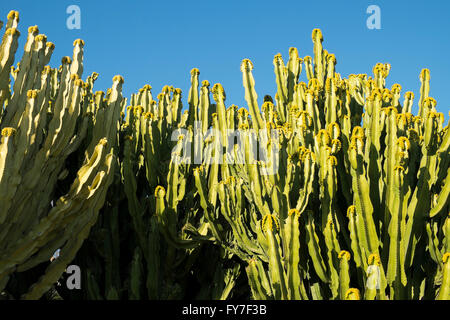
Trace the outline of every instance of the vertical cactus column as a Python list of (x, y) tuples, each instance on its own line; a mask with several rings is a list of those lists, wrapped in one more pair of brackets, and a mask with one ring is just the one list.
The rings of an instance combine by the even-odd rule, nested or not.
[[(88, 106), (93, 103), (92, 85), (96, 77), (95, 73), (84, 81), (80, 79), (83, 69), (83, 40), (75, 40), (73, 58), (64, 57), (59, 71), (46, 66), (54, 48), (45, 35), (39, 34), (37, 26), (29, 28), (23, 56), (18, 66), (12, 69), (19, 33), (17, 29), (18, 13), (14, 11), (8, 15), (7, 29), (1, 45), (0, 90), (2, 137), (0, 147), (0, 188), (2, 192), (0, 222), (1, 253), (0, 258), (0, 291), (6, 286), (12, 273), (26, 271), (50, 259), (56, 249), (61, 249), (59, 258), (47, 267), (46, 271), (39, 279), (21, 298), (38, 299), (56, 282), (76, 254), (97, 219), (98, 212), (103, 205), (108, 188), (113, 178), (117, 129), (120, 112), (124, 100), (121, 94), (123, 78), (116, 75), (108, 98), (95, 107), (95, 112), (88, 112)], [(62, 179), (71, 187), (59, 192), (57, 185)], [(67, 161), (78, 154), (82, 156), (80, 161)], [(11, 69), (14, 83), (9, 86), (9, 73)]]

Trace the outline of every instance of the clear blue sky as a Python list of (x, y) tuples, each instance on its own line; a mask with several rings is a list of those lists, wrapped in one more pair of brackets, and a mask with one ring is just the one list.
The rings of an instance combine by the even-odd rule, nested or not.
[[(286, 63), (289, 46), (297, 47), (301, 56), (313, 55), (311, 33), (314, 28), (320, 28), (324, 33), (324, 48), (337, 56), (337, 71), (346, 77), (352, 73), (372, 73), (372, 68), (377, 62), (390, 63), (392, 67), (388, 80), (389, 87), (395, 83), (401, 84), (404, 92), (413, 91), (416, 96), (413, 112), (417, 114), (417, 104), (420, 86), (419, 75), (422, 68), (429, 68), (431, 72), (431, 95), (438, 101), (437, 109), (447, 118), (450, 107), (450, 1), (380, 0), (316, 1), (286, 0), (208, 1), (142, 1), (58, 0), (28, 1), (22, 0), (0, 2), (0, 20), (5, 21), (7, 13), (12, 9), (20, 11), (20, 30), (22, 34), (18, 53), (22, 52), (28, 26), (35, 25), (57, 45), (51, 62), (52, 67), (59, 66), (61, 57), (67, 55), (71, 56), (73, 40), (79, 38), (85, 39), (85, 76), (96, 70), (100, 75), (94, 90), (107, 90), (115, 73), (125, 77), (124, 93), (127, 97), (147, 83), (152, 85), (155, 98), (165, 84), (181, 88), (183, 92), (183, 102), (186, 107), (189, 86), (190, 70), (194, 67), (199, 68), (201, 80), (207, 79), (213, 84), (219, 81), (224, 86), (227, 96), (226, 103), (246, 107), (239, 62), (244, 58), (250, 58), (254, 65), (254, 74), (259, 101), (266, 94), (274, 95), (276, 89), (272, 62), (274, 54), (281, 53)], [(66, 8), (73, 3), (81, 8), (81, 30), (69, 30), (66, 26), (67, 15)], [(381, 8), (381, 30), (369, 30), (366, 26), (367, 15), (366, 10), (371, 3)]]

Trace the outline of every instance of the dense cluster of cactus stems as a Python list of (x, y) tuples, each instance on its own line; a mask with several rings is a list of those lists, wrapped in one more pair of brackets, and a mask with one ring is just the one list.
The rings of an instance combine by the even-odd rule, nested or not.
[[(151, 85), (145, 85), (127, 101), (121, 93), (123, 78), (116, 75), (108, 92), (92, 92), (97, 73), (82, 81), (84, 41), (75, 40), (73, 58), (64, 57), (58, 69), (47, 67), (54, 47), (34, 26), (29, 28), (22, 61), (13, 65), (18, 43), (18, 12), (10, 12), (0, 48), (0, 131), (0, 292), (12, 298), (38, 299), (44, 296), (91, 299), (228, 299), (232, 298), (318, 300), (450, 299), (450, 155), (450, 131), (443, 114), (436, 111), (436, 100), (430, 97), (430, 72), (425, 68), (420, 75), (421, 85), (417, 116), (412, 114), (414, 93), (401, 94), (401, 85), (385, 86), (391, 65), (378, 63), (373, 69), (373, 75), (355, 74), (343, 79), (335, 70), (337, 58), (322, 47), (322, 31), (313, 30), (314, 55), (300, 58), (297, 48), (290, 48), (287, 64), (279, 53), (273, 59), (277, 91), (273, 98), (267, 94), (259, 106), (250, 60), (244, 59), (241, 64), (247, 109), (227, 105), (223, 85), (200, 81), (200, 71), (193, 68), (187, 106), (182, 105), (181, 89), (165, 86), (154, 100)], [(79, 264), (83, 274), (82, 289), (76, 292), (55, 286), (68, 264)], [(48, 261), (58, 247), (61, 253), (57, 260)], [(306, 82), (299, 81), (302, 68), (306, 73)]]

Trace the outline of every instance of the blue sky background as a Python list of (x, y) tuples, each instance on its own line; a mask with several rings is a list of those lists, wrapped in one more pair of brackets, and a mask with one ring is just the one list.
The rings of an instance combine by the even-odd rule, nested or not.
[[(389, 87), (395, 83), (401, 84), (404, 92), (413, 91), (416, 96), (413, 112), (417, 114), (420, 83), (419, 74), (422, 68), (429, 68), (431, 72), (431, 96), (438, 100), (437, 110), (444, 113), (447, 121), (450, 107), (450, 1), (377, 0), (317, 1), (286, 0), (268, 1), (259, 0), (225, 1), (147, 1), (53, 0), (35, 1), (16, 0), (0, 2), (0, 20), (5, 21), (9, 10), (18, 10), (20, 14), (19, 29), (22, 33), (16, 63), (22, 52), (28, 26), (36, 25), (56, 46), (51, 62), (52, 67), (58, 67), (62, 56), (72, 55), (72, 42), (79, 37), (85, 40), (84, 78), (95, 70), (100, 74), (94, 90), (106, 90), (111, 85), (113, 75), (120, 74), (125, 78), (124, 95), (128, 97), (148, 82), (153, 88), (152, 93), (156, 96), (165, 84), (181, 88), (183, 92), (183, 102), (186, 107), (191, 68), (198, 67), (201, 80), (208, 79), (212, 84), (219, 82), (224, 86), (227, 96), (226, 103), (246, 107), (240, 64), (243, 58), (250, 58), (254, 65), (254, 74), (259, 102), (265, 94), (275, 95), (276, 87), (272, 61), (275, 54), (281, 53), (286, 63), (290, 46), (298, 48), (300, 56), (313, 55), (311, 33), (314, 28), (320, 28), (324, 36), (324, 48), (337, 56), (337, 70), (344, 78), (353, 73), (366, 73), (372, 76), (372, 68), (377, 62), (390, 63), (392, 67), (387, 83)], [(81, 8), (81, 30), (69, 30), (66, 26), (67, 15), (66, 8), (73, 3)], [(381, 7), (381, 30), (370, 30), (366, 27), (367, 7), (372, 4)], [(306, 79), (303, 70), (301, 79)]]

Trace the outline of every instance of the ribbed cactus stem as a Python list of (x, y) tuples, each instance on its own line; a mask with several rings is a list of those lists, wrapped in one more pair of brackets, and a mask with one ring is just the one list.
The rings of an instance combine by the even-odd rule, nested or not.
[(188, 125), (189, 125), (193, 126), (195, 121), (199, 121), (198, 117), (197, 108), (199, 101), (199, 95), (198, 91), (199, 85), (199, 77), (200, 71), (196, 68), (195, 68), (191, 70), (191, 85), (188, 97), (189, 109), (189, 114)]
[(269, 270), (273, 288), (274, 292), (274, 299), (287, 299), (288, 295), (286, 284), (286, 277), (284, 269), (282, 263), (279, 244), (275, 235), (279, 228), (279, 224), (276, 218), (272, 215), (265, 215), (262, 221), (262, 227), (268, 240), (269, 250)]
[(255, 82), (252, 73), (253, 66), (252, 62), (248, 59), (244, 59), (241, 64), (241, 71), (243, 75), (243, 84), (245, 91), (245, 99), (248, 105), (250, 114), (251, 115), (252, 123), (253, 128), (257, 131), (264, 128), (263, 120), (262, 120), (260, 112), (257, 101), (257, 94), (255, 90)]
[(298, 83), (298, 80), (302, 70), (302, 64), (303, 60), (299, 56), (298, 50), (292, 46), (289, 50), (289, 60), (287, 64), (287, 69), (288, 73), (287, 77), (288, 95), (288, 102), (293, 102), (294, 98), (295, 87)]
[(312, 38), (314, 45), (314, 72), (315, 76), (318, 80), (319, 85), (323, 86), (324, 84), (325, 72), (323, 62), (323, 45), (322, 47), (323, 38), (322, 33), (320, 29), (314, 29), (312, 33)]
[(424, 115), (424, 101), (429, 97), (430, 87), (430, 73), (429, 69), (422, 69), (422, 70), (419, 77), (421, 83), (420, 92), (420, 98), (418, 103), (419, 105), (419, 111), (418, 116), (425, 118)]
[(351, 256), (349, 252), (344, 250), (343, 250), (339, 253), (338, 257), (340, 262), (339, 267), (339, 296), (341, 300), (344, 300), (346, 296), (347, 291), (349, 290), (350, 282), (349, 263)]

